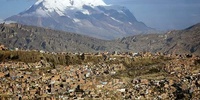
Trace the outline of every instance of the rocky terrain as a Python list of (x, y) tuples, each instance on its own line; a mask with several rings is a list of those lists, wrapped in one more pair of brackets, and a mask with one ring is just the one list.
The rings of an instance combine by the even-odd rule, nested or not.
[(0, 51), (0, 96), (1, 100), (12, 99), (19, 99), (26, 100), (31, 99), (52, 100), (56, 100), (58, 99), (63, 100), (84, 99), (88, 100), (93, 99), (103, 99), (110, 100), (117, 99), (115, 100), (124, 99), (130, 100), (137, 99), (159, 99), (163, 100), (170, 99), (174, 99), (178, 100), (189, 99), (195, 100), (200, 98), (200, 59), (198, 56), (190, 55), (165, 55), (161, 53), (152, 54), (147, 52), (135, 54), (133, 53), (96, 53), (98, 54), (90, 53), (85, 54), (77, 53), (47, 53), (36, 51)]
[(113, 51), (117, 50), (121, 51), (123, 47), (123, 45), (111, 41), (107, 41), (99, 39), (89, 37), (82, 35), (77, 34), (68, 32), (57, 31), (50, 29), (43, 28), (18, 24), (0, 24), (0, 43), (1, 43), (10, 48), (17, 48), (25, 50), (41, 50), (55, 52), (86, 52), (105, 51)]
[(151, 53), (159, 52), (173, 54), (171, 53), (178, 54), (192, 54), (199, 55), (200, 53), (200, 24), (197, 24), (188, 28), (184, 30), (170, 31), (164, 34), (155, 34), (137, 35), (115, 40), (104, 40), (88, 37), (83, 35), (79, 35), (74, 33), (58, 31), (50, 29), (24, 25), (18, 24), (0, 24), (0, 42), (9, 48), (14, 49), (16, 48), (26, 50), (40, 50), (54, 52), (111, 52), (115, 51), (120, 52), (125, 52), (129, 51), (134, 52), (153, 52)]
[(139, 35), (133, 36), (125, 38), (124, 37), (121, 41), (123, 44), (127, 44), (127, 49), (132, 50), (137, 52), (140, 51), (160, 52), (166, 53), (170, 53), (189, 54), (194, 54), (199, 55), (200, 53), (200, 24), (196, 24), (196, 25), (190, 27), (184, 30), (174, 31), (170, 31), (164, 34), (157, 34)]

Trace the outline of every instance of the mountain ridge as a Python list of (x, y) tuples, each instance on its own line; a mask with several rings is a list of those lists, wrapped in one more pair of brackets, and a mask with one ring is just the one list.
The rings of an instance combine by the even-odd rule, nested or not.
[(104, 40), (73, 33), (68, 32), (58, 31), (50, 29), (38, 27), (18, 24), (0, 24), (0, 43), (4, 44), (7, 48), (17, 48), (25, 50), (41, 50), (53, 52), (112, 52), (116, 51), (121, 52), (150, 52), (154, 53), (156, 52), (160, 52), (168, 54), (191, 54), (200, 55), (200, 24), (197, 24), (191, 27), (184, 30), (180, 30), (170, 31), (164, 34), (147, 34), (125, 37), (121, 39), (113, 40)]
[(114, 51), (106, 49), (111, 45), (113, 45), (113, 48), (108, 48), (117, 50), (117, 47), (121, 45), (115, 46), (114, 46), (113, 42), (103, 40), (90, 37), (83, 35), (67, 32), (53, 30), (51, 29), (38, 27), (34, 26), (30, 26), (18, 24), (17, 23), (14, 23), (10, 24), (0, 24), (0, 42), (10, 48), (17, 48), (27, 50), (41, 50), (53, 52), (61, 52), (65, 51), (74, 52), (87, 52), (106, 51)]
[(199, 23), (183, 30), (178, 30), (170, 31), (164, 34), (156, 34), (138, 35), (134, 36), (126, 37), (121, 40), (122, 43), (124, 43), (128, 44), (129, 48), (129, 49), (137, 51), (152, 52), (160, 52), (170, 54), (191, 54), (200, 55), (200, 23)]

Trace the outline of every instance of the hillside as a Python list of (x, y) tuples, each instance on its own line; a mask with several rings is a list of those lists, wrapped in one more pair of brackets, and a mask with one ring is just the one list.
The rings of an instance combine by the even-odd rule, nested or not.
[(196, 24), (196, 25), (190, 27), (184, 30), (174, 31), (170, 31), (164, 34), (156, 34), (138, 35), (124, 38), (119, 42), (126, 45), (127, 47), (127, 49), (135, 51), (141, 51), (160, 52), (167, 53), (186, 54), (194, 54), (199, 55), (200, 53), (200, 24)]
[(131, 52), (154, 52), (172, 53), (181, 54), (192, 54), (199, 55), (200, 53), (200, 24), (197, 24), (188, 28), (184, 30), (174, 31), (170, 31), (164, 34), (154, 34), (138, 35), (127, 37), (125, 37), (121, 39), (108, 41), (109, 40), (103, 40), (90, 37), (73, 33), (58, 31), (50, 29), (43, 28), (18, 24), (0, 24), (0, 43), (4, 44), (6, 47), (11, 48), (17, 48), (27, 50), (41, 50), (53, 52), (102, 52), (106, 51), (111, 52), (115, 51), (122, 52), (130, 51)]
[(70, 52), (85, 52), (104, 51), (108, 51), (121, 50), (122, 47), (123, 49), (123, 46), (117, 45), (113, 42), (107, 41), (102, 40), (81, 35), (80, 35), (73, 33), (58, 31), (37, 27), (24, 25), (16, 24), (0, 24), (0, 42), (6, 46), (10, 48), (17, 48), (27, 50), (41, 50), (53, 52), (63, 52), (61, 51)]

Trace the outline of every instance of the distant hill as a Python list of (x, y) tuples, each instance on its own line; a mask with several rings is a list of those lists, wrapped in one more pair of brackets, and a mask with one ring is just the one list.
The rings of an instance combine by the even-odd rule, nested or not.
[(28, 49), (31, 50), (40, 50), (60, 52), (64, 51), (67, 52), (86, 52), (105, 51), (109, 51), (120, 50), (121, 52), (121, 48), (125, 48), (122, 46), (114, 42), (88, 37), (86, 36), (73, 33), (58, 31), (32, 26), (23, 25), (19, 24), (0, 24), (0, 42), (10, 48)]
[(53, 52), (90, 52), (107, 51), (111, 52), (115, 51), (124, 52), (128, 51), (135, 52), (144, 52), (142, 51), (153, 52), (173, 53), (182, 54), (193, 54), (200, 55), (200, 24), (197, 24), (188, 28), (184, 30), (174, 31), (170, 31), (164, 34), (154, 34), (138, 35), (127, 37), (125, 37), (121, 39), (107, 41), (109, 40), (103, 40), (90, 37), (73, 33), (67, 32), (58, 31), (50, 29), (43, 28), (18, 24), (0, 24), (0, 43), (1, 43), (10, 48), (14, 48), (34, 50), (43, 50)]
[(196, 24), (196, 25), (190, 27), (184, 30), (174, 31), (170, 31), (164, 34), (154, 34), (142, 35), (138, 35), (124, 38), (119, 42), (127, 45), (127, 49), (135, 51), (142, 51), (159, 52), (168, 53), (185, 54), (193, 54), (200, 55), (200, 24)]

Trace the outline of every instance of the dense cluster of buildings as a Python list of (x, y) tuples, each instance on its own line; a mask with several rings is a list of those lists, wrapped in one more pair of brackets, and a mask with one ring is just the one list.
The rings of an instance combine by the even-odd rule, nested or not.
[(134, 79), (130, 82), (132, 83), (129, 90), (128, 88), (124, 94), (126, 99), (148, 99), (160, 99), (169, 100), (173, 99), (178, 100), (189, 99), (198, 100), (200, 97), (200, 66), (198, 65), (196, 65), (196, 63), (200, 63), (199, 57), (190, 58), (186, 60), (186, 58), (182, 56), (177, 56), (177, 58), (173, 60), (168, 62), (161, 70), (166, 70), (164, 71), (168, 73), (163, 75), (163, 77), (164, 78), (159, 79), (155, 79), (157, 78), (161, 76), (162, 76), (162, 74), (158, 76), (157, 76), (153, 79), (148, 79), (140, 78)]
[(54, 99), (58, 98), (63, 99), (67, 99), (96, 98), (105, 98), (110, 97), (111, 99), (111, 96), (103, 96), (105, 95), (103, 91), (100, 91), (103, 87), (113, 89), (112, 86), (113, 84), (117, 85), (115, 89), (117, 90), (118, 89), (123, 87), (123, 85), (122, 80), (116, 79), (115, 79), (111, 81), (106, 78), (108, 75), (117, 73), (115, 72), (123, 69), (123, 65), (119, 64), (110, 66), (108, 66), (105, 64), (99, 64), (95, 65), (91, 64), (83, 65), (78, 65), (62, 66), (60, 65), (53, 68), (51, 65), (46, 62), (42, 61), (38, 63), (29, 63), (29, 64), (21, 62), (9, 62), (1, 63), (0, 66), (0, 96), (2, 99), (5, 98), (17, 98), (25, 100), (28, 99), (36, 99), (34, 98), (43, 99)]
[[(159, 75), (165, 77), (158, 79), (156, 78), (154, 79), (146, 77), (137, 77), (133, 78), (123, 77), (120, 78), (115, 76), (118, 72), (126, 70), (126, 67), (121, 63), (116, 63), (110, 64), (105, 61), (97, 63), (89, 62), (84, 64), (64, 66), (65, 65), (58, 65), (54, 66), (47, 62), (43, 60), (39, 62), (35, 63), (29, 63), (9, 61), (0, 63), (0, 96), (1, 100), (11, 99), (28, 100), (33, 99), (50, 100), (54, 100), (87, 99), (104, 99), (108, 100), (117, 99), (126, 99), (130, 100), (137, 99), (181, 99), (185, 98), (194, 99), (200, 99), (200, 58), (195, 56), (181, 56), (177, 55), (172, 57), (171, 55), (164, 55), (166, 56), (174, 58), (164, 63), (167, 63), (161, 68), (166, 72), (163, 76), (161, 72)], [(148, 53), (144, 54), (140, 54), (140, 57), (152, 57), (157, 56), (162, 54), (152, 55)], [(115, 58), (111, 58), (107, 60), (115, 60)]]

